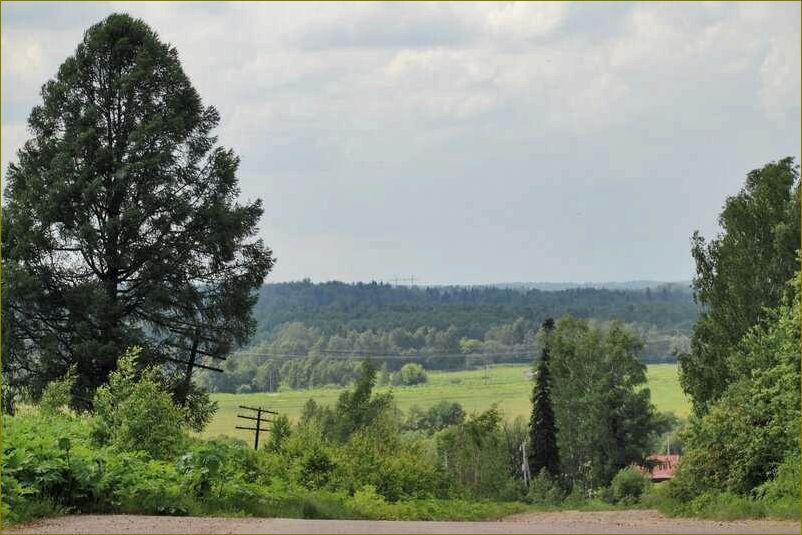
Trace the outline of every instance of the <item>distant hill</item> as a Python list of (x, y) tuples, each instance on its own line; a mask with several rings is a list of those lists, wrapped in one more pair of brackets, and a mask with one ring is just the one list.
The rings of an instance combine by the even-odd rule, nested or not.
[[(488, 329), (512, 322), (519, 318), (538, 323), (547, 317), (559, 317), (565, 314), (605, 321), (616, 319), (666, 333), (689, 333), (699, 311), (690, 292), (682, 283), (661, 284), (643, 289), (600, 289), (589, 287), (544, 290), (535, 288), (483, 287), (424, 287), (394, 286), (382, 283), (300, 282), (267, 284), (262, 287), (253, 313), (258, 323), (255, 341), (269, 340), (277, 327), (290, 322), (300, 322), (320, 329), (325, 333), (334, 333), (349, 329), (386, 331), (398, 328), (413, 330), (423, 327), (445, 329), (453, 325), (462, 337), (482, 339)], [(633, 282), (609, 284), (640, 284)]]

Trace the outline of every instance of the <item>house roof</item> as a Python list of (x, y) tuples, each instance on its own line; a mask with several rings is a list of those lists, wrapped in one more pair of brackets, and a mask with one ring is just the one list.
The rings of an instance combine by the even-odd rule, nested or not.
[(679, 463), (681, 455), (652, 454), (647, 457), (644, 464), (643, 471), (649, 473), (652, 480), (659, 481), (673, 478)]

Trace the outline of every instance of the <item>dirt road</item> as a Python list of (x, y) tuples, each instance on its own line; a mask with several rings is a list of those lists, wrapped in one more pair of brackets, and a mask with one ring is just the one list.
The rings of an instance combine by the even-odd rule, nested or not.
[(788, 533), (800, 534), (800, 522), (758, 520), (724, 522), (684, 519), (669, 519), (654, 511), (631, 510), (633, 511), (591, 512), (566, 511), (551, 513), (524, 513), (496, 522), (423, 522), (401, 521), (351, 521), (276, 519), (171, 517), (119, 515), (102, 516), (98, 515), (72, 516), (45, 520), (8, 530), (3, 533), (156, 533), (160, 534), (189, 533), (229, 534), (244, 533), (264, 534), (281, 533), (361, 534), (366, 533), (384, 534), (427, 533), (499, 534), (514, 533)]

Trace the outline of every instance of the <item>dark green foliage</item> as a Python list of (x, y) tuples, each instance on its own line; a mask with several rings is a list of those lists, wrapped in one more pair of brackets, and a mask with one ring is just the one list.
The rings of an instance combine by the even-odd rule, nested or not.
[(800, 198), (799, 169), (792, 158), (786, 158), (749, 172), (743, 188), (738, 194), (728, 198), (718, 220), (724, 232), (708, 242), (697, 232), (693, 236), (693, 252), (697, 273), (693, 283), (696, 300), (705, 307), (694, 328), (690, 352), (680, 357), (682, 386), (693, 401), (694, 410), (702, 415), (740, 374), (730, 366), (729, 357), (735, 347), (752, 326), (766, 320), (765, 309), (777, 306), (785, 289), (785, 281), (791, 278), (798, 268), (797, 252), (800, 247)]
[(771, 503), (778, 504), (785, 503), (789, 510), (796, 510), (797, 518), (799, 514), (800, 496), (800, 464), (797, 452), (792, 451), (788, 453), (782, 463), (777, 466), (772, 474), (772, 478), (755, 489), (753, 494), (758, 497)]
[[(329, 335), (340, 333), (344, 330), (393, 332), (396, 328), (405, 331), (394, 336), (394, 343), (401, 348), (414, 348), (415, 342), (408, 337), (422, 327), (444, 331), (454, 325), (457, 344), (461, 338), (484, 339), (503, 338), (505, 343), (521, 339), (512, 326), (520, 317), (531, 329), (548, 317), (557, 317), (568, 314), (583, 318), (593, 318), (651, 325), (666, 332), (677, 330), (688, 332), (698, 313), (689, 290), (668, 285), (653, 289), (649, 294), (639, 290), (616, 291), (587, 288), (558, 291), (520, 290), (480, 287), (448, 287), (430, 288), (400, 287), (376, 283), (347, 284), (339, 282), (315, 283), (304, 281), (264, 285), (254, 312), (259, 324), (255, 340), (269, 340), (280, 326), (293, 322), (302, 322)], [(490, 338), (485, 338), (490, 330), (509, 323), (511, 328), (491, 332)], [(443, 338), (440, 343), (443, 350), (448, 344), (448, 338)], [(502, 331), (509, 333), (510, 338), (506, 338)]]
[(549, 366), (549, 357), (550, 353), (549, 338), (554, 327), (554, 322), (551, 318), (543, 322), (543, 330), (542, 355), (537, 367), (533, 397), (533, 408), (530, 423), (530, 452), (528, 461), (531, 474), (540, 474), (542, 470), (546, 471), (550, 477), (557, 478), (560, 473), (560, 462), (557, 441), (557, 429), (551, 399), (551, 386)]
[(691, 352), (680, 357), (683, 388), (693, 398), (695, 414), (684, 431), (683, 459), (676, 477), (659, 490), (657, 499), (669, 513), (724, 518), (772, 515), (799, 518), (800, 392), (800, 333), (799, 290), (800, 200), (799, 169), (789, 157), (749, 173), (743, 191), (728, 199), (719, 219), (724, 232), (708, 244), (696, 233), (693, 251), (698, 270), (694, 283), (697, 299), (707, 307), (694, 328)]
[[(172, 356), (184, 360), (223, 354), (247, 340), (255, 325), (249, 313), (256, 299), (254, 293), (273, 264), (271, 253), (254, 235), (263, 209), (259, 200), (240, 205), (236, 173), (240, 161), (232, 151), (217, 147), (213, 132), (220, 118), (214, 107), (205, 107), (180, 65), (176, 49), (164, 43), (143, 21), (116, 13), (88, 29), (73, 55), (64, 61), (55, 77), (42, 86), (42, 103), (33, 109), (27, 122), (31, 135), (7, 171), (2, 220), (4, 298), (2, 308), (4, 390), (30, 388), (37, 397), (49, 381), (63, 375), (71, 364), (78, 368), (74, 404), (84, 406), (113, 370), (123, 349), (136, 345), (143, 347), (141, 366)], [(179, 401), (183, 401), (189, 381), (185, 367), (174, 368), (186, 380), (174, 382)]]
[(368, 485), (373, 486), (383, 498), (392, 502), (400, 500), (430, 498), (444, 495), (445, 481), (443, 469), (418, 441), (403, 442), (395, 429), (380, 425), (370, 427), (353, 434), (337, 453), (337, 467), (335, 476), (339, 485), (349, 492), (354, 492)]

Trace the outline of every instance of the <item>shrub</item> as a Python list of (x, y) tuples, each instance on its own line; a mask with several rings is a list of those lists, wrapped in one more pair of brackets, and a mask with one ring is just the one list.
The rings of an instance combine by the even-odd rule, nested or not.
[(321, 488), (327, 484), (335, 467), (335, 463), (332, 460), (327, 450), (318, 446), (306, 452), (300, 462), (300, 468), (299, 479), (304, 486), (311, 489), (317, 489)]
[(611, 484), (613, 498), (616, 502), (627, 503), (627, 504), (636, 503), (651, 484), (650, 480), (638, 467), (633, 465), (620, 470), (614, 477)]
[(531, 485), (526, 499), (531, 503), (543, 505), (556, 505), (560, 503), (564, 497), (563, 491), (550, 476), (544, 467), (541, 472), (532, 478)]
[(355, 492), (350, 503), (351, 507), (356, 511), (359, 516), (370, 518), (384, 518), (387, 513), (387, 503), (382, 495), (377, 493), (376, 488), (372, 485), (366, 485)]
[(415, 363), (407, 363), (397, 372), (392, 377), (392, 382), (396, 385), (401, 385), (410, 386), (425, 383), (428, 379), (427, 375), (422, 365)]
[(458, 425), (451, 426), (437, 433), (435, 439), (438, 455), (442, 463), (448, 466), (448, 472), (452, 475), (456, 490), (462, 495), (477, 498), (495, 499), (508, 487), (508, 481), (511, 477), (508, 464), (508, 450), (505, 437), (501, 426), (501, 416), (494, 405), (484, 413), (471, 415), (466, 421)]
[(123, 451), (145, 451), (154, 459), (169, 458), (176, 454), (184, 438), (182, 427), (185, 423), (184, 413), (182, 409), (175, 405), (169, 393), (165, 391), (159, 380), (159, 371), (153, 367), (145, 369), (137, 381), (135, 365), (141, 349), (135, 347), (126, 352), (119, 360), (118, 369), (110, 374), (108, 384), (101, 386), (96, 392), (94, 404), (97, 418), (93, 434), (99, 442), (111, 444)]
[(685, 515), (720, 520), (730, 520), (748, 518), (759, 518), (765, 516), (766, 509), (764, 504), (746, 497), (727, 492), (722, 493), (714, 491), (708, 491), (701, 494), (689, 502), (686, 507)]
[(755, 489), (755, 495), (763, 499), (770, 500), (777, 500), (783, 498), (790, 498), (798, 503), (800, 499), (800, 463), (798, 455), (794, 453), (787, 455), (783, 462), (777, 467), (773, 478)]
[[(364, 446), (350, 451), (375, 454), (375, 462), (355, 465), (357, 478), (343, 481), (343, 468), (336, 465), (348, 446), (326, 441), (314, 427), (293, 429), (281, 452), (254, 451), (241, 441), (232, 439), (210, 440), (186, 439), (186, 448), (176, 461), (155, 459), (146, 451), (123, 451), (113, 444), (101, 446), (91, 438), (91, 430), (98, 425), (95, 416), (33, 413), (21, 416), (3, 418), (2, 495), (0, 510), (4, 521), (18, 522), (64, 512), (187, 515), (250, 515), (263, 517), (320, 518), (452, 519), (471, 520), (500, 517), (521, 510), (521, 504), (432, 499), (434, 495), (446, 496), (441, 487), (448, 481), (421, 442), (391, 435), (372, 426), (353, 435), (353, 444)], [(379, 486), (370, 483), (352, 484), (356, 479), (366, 478), (375, 467)], [(344, 487), (352, 485), (357, 495), (349, 498)], [(305, 483), (315, 491), (303, 490), (298, 483)], [(128, 395), (137, 391), (134, 385)]]
[(692, 419), (686, 432), (683, 459), (676, 477), (678, 498), (686, 503), (707, 490), (747, 497), (757, 488), (771, 480), (777, 467), (789, 456), (799, 459), (800, 417), (800, 369), (799, 362), (800, 316), (797, 278), (793, 281), (794, 299), (771, 311), (766, 311), (766, 322), (751, 329), (730, 356), (729, 363), (739, 369), (738, 379), (729, 384), (722, 394), (702, 417)]
[(782, 518), (800, 519), (800, 463), (797, 454), (789, 454), (777, 468), (774, 478), (760, 486), (756, 489), (754, 494), (767, 506), (767, 516)]
[(422, 430), (430, 432), (438, 431), (450, 426), (463, 423), (465, 418), (465, 413), (460, 403), (456, 402), (450, 402), (443, 400), (425, 410), (415, 404), (409, 409), (405, 423), (406, 428), (412, 430)]
[(69, 407), (72, 397), (72, 392), (77, 376), (77, 370), (75, 365), (72, 365), (63, 377), (48, 384), (44, 390), (39, 405), (40, 411), (51, 414), (60, 412)]
[(275, 452), (279, 452), (283, 450), (285, 441), (291, 434), (291, 426), (288, 417), (282, 413), (281, 415), (277, 416), (271, 425), (268, 446), (268, 450)]
[(150, 459), (142, 452), (116, 452), (108, 458), (106, 480), (112, 495), (112, 504), (117, 512), (136, 514), (158, 514), (180, 516), (191, 514), (197, 510), (190, 496), (186, 491), (181, 475), (172, 464)]

